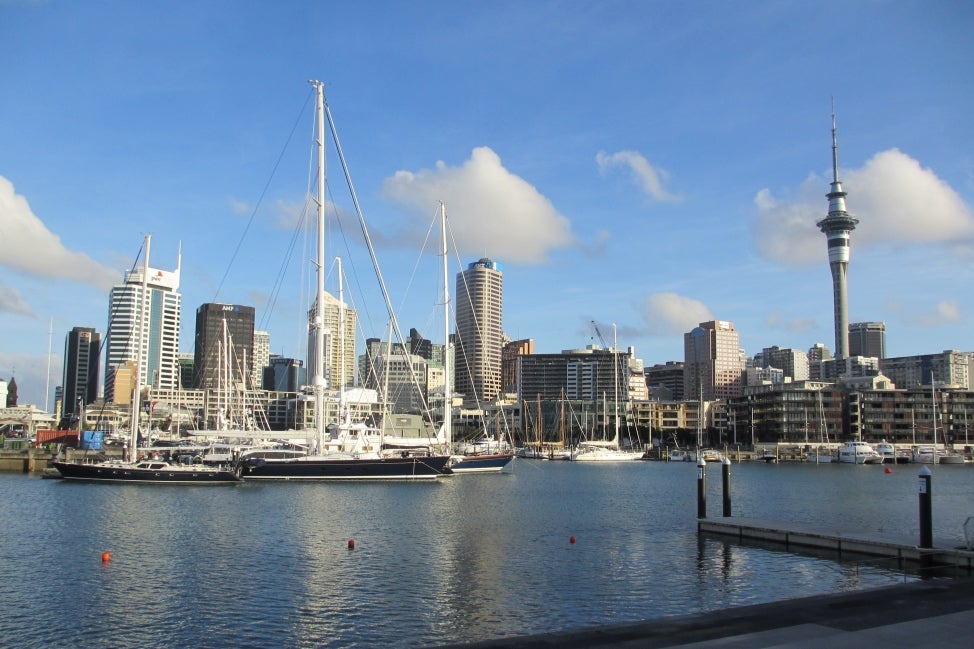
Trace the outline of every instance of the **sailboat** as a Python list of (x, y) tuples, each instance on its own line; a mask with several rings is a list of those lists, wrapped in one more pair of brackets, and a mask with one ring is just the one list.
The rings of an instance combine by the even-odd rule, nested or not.
[(820, 438), (818, 447), (813, 450), (806, 455), (806, 461), (811, 463), (820, 464), (832, 463), (833, 457), (827, 446), (828, 440), (827, 425), (821, 392), (817, 395), (818, 405), (818, 414)]
[[(337, 446), (328, 434), (325, 420), (324, 335), (323, 319), (318, 316), (315, 320), (315, 362), (313, 382), (314, 418), (313, 445), (309, 452), (300, 454), (287, 453), (282, 456), (264, 452), (252, 452), (241, 457), (241, 474), (244, 480), (406, 480), (410, 481), (433, 480), (448, 473), (449, 455), (436, 453), (431, 449), (399, 449), (383, 451), (381, 443), (375, 444), (372, 435), (365, 434), (364, 427), (347, 421), (338, 426), (339, 433), (346, 432)], [(325, 104), (323, 82), (310, 81), (316, 92), (317, 148), (318, 175), (317, 180), (317, 292), (316, 300), (319, 310), (325, 302), (324, 291), (325, 176), (325, 119), (326, 113), (357, 211), (358, 202), (353, 189), (331, 115)]]
[(144, 330), (146, 326), (149, 264), (150, 234), (145, 234), (140, 315), (137, 321), (140, 330), (137, 347), (130, 426), (130, 437), (127, 448), (127, 459), (120, 460), (114, 459), (91, 462), (54, 461), (53, 465), (64, 479), (90, 482), (231, 485), (240, 482), (240, 475), (231, 467), (174, 462), (153, 458), (139, 458), (137, 449), (141, 406), (141, 379)]
[(577, 448), (571, 455), (571, 460), (578, 462), (613, 462), (642, 460), (642, 453), (634, 449), (623, 449), (620, 445), (620, 434), (618, 410), (618, 364), (617, 343), (615, 335), (615, 327), (613, 323), (614, 338), (611, 353), (613, 361), (615, 390), (614, 403), (614, 437), (610, 440), (592, 440), (580, 442)]
[[(456, 474), (469, 473), (499, 473), (513, 460), (514, 452), (512, 448), (504, 448), (500, 439), (496, 440), (489, 440), (479, 448), (465, 449), (465, 452), (452, 455), (448, 465), (451, 472)], [(441, 238), (443, 261), (444, 308), (444, 337), (448, 348), (450, 338), (448, 256), (446, 229), (446, 214), (444, 202), (440, 201)], [(447, 446), (452, 445), (452, 404), (450, 352), (445, 348), (444, 357), (444, 394), (443, 425)]]

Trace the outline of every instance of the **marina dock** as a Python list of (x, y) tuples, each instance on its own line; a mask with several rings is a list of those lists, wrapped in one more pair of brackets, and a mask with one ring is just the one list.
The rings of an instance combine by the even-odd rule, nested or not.
[(784, 550), (811, 548), (833, 551), (840, 556), (849, 554), (891, 558), (899, 561), (902, 567), (909, 563), (925, 566), (954, 566), (965, 570), (969, 575), (974, 569), (974, 552), (969, 548), (951, 548), (936, 544), (931, 548), (921, 548), (917, 543), (901, 537), (881, 534), (846, 531), (836, 528), (792, 522), (774, 521), (756, 518), (727, 517), (723, 518), (698, 518), (698, 533), (733, 537), (739, 541), (759, 541), (780, 544)]

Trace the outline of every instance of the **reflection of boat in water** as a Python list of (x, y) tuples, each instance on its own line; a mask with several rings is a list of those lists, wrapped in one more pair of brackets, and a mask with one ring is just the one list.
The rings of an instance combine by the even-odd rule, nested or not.
[(839, 448), (838, 453), (839, 463), (869, 464), (879, 464), (883, 463), (883, 458), (872, 446), (865, 442), (859, 441), (848, 441)]

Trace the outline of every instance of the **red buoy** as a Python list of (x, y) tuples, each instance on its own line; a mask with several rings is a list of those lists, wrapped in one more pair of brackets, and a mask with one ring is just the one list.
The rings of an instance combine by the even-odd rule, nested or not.
[(886, 474), (890, 474), (892, 473), (892, 469), (888, 467), (885, 468), (885, 472)]
[(570, 536), (569, 541), (570, 544), (574, 544), (576, 541), (576, 540), (575, 536)]
[(354, 539), (349, 539), (347, 545), (348, 550), (354, 550), (355, 546), (355, 542)]
[(105, 563), (110, 562), (111, 558), (111, 554), (108, 552), (103, 552), (101, 556), (102, 562)]

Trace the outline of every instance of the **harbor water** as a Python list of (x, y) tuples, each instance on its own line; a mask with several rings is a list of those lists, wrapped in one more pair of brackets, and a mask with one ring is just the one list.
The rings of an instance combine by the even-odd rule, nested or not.
[[(696, 466), (690, 463), (635, 462), (609, 465), (524, 461), (501, 475), (458, 475), (431, 483), (247, 483), (231, 487), (189, 487), (74, 483), (18, 474), (0, 474), (4, 574), (0, 584), (0, 645), (24, 647), (419, 647), (612, 624), (890, 584), (918, 578), (890, 561), (793, 554), (773, 548), (702, 537), (696, 533)], [(918, 539), (918, 465), (883, 466), (750, 464), (732, 465), (734, 515), (816, 523), (851, 531), (877, 531)], [(964, 545), (964, 521), (974, 514), (974, 468), (967, 466), (933, 467), (933, 519), (936, 544)], [(708, 516), (721, 516), (721, 466), (708, 467)]]

